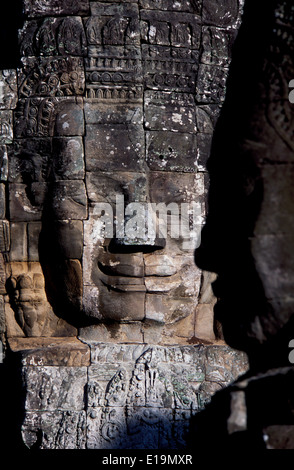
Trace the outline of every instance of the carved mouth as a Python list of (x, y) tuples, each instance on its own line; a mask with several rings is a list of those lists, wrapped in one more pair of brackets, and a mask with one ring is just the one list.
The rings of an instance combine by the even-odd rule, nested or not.
[(145, 261), (142, 255), (129, 256), (121, 255), (115, 259), (111, 256), (105, 255), (97, 262), (98, 272), (98, 276), (105, 286), (113, 290), (124, 292), (139, 292), (156, 291), (156, 286), (158, 286), (158, 292), (170, 291), (169, 286), (174, 287), (178, 282), (177, 269), (169, 264), (151, 264)]

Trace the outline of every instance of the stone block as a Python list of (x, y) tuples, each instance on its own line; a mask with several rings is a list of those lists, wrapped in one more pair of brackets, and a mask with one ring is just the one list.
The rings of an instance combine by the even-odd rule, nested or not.
[(202, 19), (205, 25), (207, 23), (211, 25), (222, 27), (236, 26), (238, 24), (238, 20), (240, 20), (241, 8), (245, 2), (242, 0), (229, 0), (225, 3), (218, 2), (216, 7), (215, 0), (203, 0), (202, 13)]
[(21, 358), (21, 362), (23, 366), (52, 366), (81, 367), (90, 365), (90, 351), (89, 346), (75, 338), (9, 338), (9, 347), (13, 353), (17, 353)]
[(10, 219), (13, 221), (25, 221), (42, 220), (42, 212), (47, 192), (47, 183), (39, 183), (35, 182), (29, 186), (19, 183), (11, 183), (9, 189), (9, 203)]
[(195, 110), (195, 105), (190, 99), (184, 96), (177, 97), (169, 92), (165, 92), (145, 91), (144, 110), (145, 116), (144, 120), (146, 129), (150, 130), (179, 132), (188, 133), (195, 133), (196, 129)]
[(12, 143), (13, 137), (13, 116), (12, 111), (8, 110), (1, 110), (0, 113), (0, 144), (7, 144)]
[(206, 349), (205, 374), (205, 380), (211, 382), (216, 382), (225, 384), (229, 384), (247, 371), (249, 366), (247, 357), (245, 353), (233, 349), (227, 346), (208, 346)]
[(196, 172), (196, 157), (197, 153), (196, 136), (195, 134), (187, 134), (181, 133), (180, 136), (173, 132), (165, 131), (154, 131), (146, 133), (146, 157), (147, 163), (151, 170), (158, 171), (169, 171), (192, 172)]
[(199, 18), (192, 14), (180, 12), (171, 12), (148, 10), (141, 10), (141, 31), (142, 39), (150, 44), (187, 48), (194, 49), (199, 49), (201, 33), (201, 28)]
[(4, 219), (6, 214), (6, 190), (5, 185), (4, 183), (0, 183), (0, 219)]
[(87, 172), (86, 177), (86, 182), (88, 198), (92, 202), (103, 202), (116, 203), (116, 196), (124, 196), (124, 203), (135, 202), (146, 202), (148, 195), (148, 182), (145, 173), (125, 172), (109, 173)]
[(48, 16), (71, 15), (84, 15), (88, 13), (89, 9), (89, 0), (74, 0), (72, 3), (67, 0), (40, 0), (37, 2), (33, 0), (25, 0), (24, 3), (24, 13), (30, 17)]
[(210, 156), (213, 135), (211, 134), (198, 133), (197, 136), (197, 143), (198, 147), (197, 152), (197, 167), (198, 171), (207, 171), (207, 163)]
[(28, 261), (27, 230), (27, 223), (23, 222), (12, 222), (10, 225), (11, 238), (10, 257), (10, 261)]
[(196, 83), (196, 77), (199, 61), (199, 55), (198, 51), (187, 49), (177, 48), (173, 48), (169, 46), (161, 46), (142, 44), (142, 52), (145, 87), (156, 90), (163, 90), (189, 93), (194, 92)]
[(84, 182), (77, 180), (71, 181), (59, 181), (52, 183), (51, 204), (51, 208), (54, 219), (59, 220), (66, 220), (73, 219), (82, 220), (87, 218), (87, 197)]
[(42, 228), (42, 223), (40, 222), (29, 222), (27, 225), (27, 232), (28, 242), (27, 240), (28, 248), (28, 260), (32, 262), (35, 261), (35, 262), (39, 261), (39, 239)]
[(83, 57), (67, 57), (59, 57), (23, 58), (22, 61), (23, 65), (18, 74), (19, 88), (19, 98), (37, 97), (62, 96), (83, 95), (85, 87), (85, 77), (83, 61)]
[(85, 149), (86, 167), (87, 171), (139, 171), (143, 168), (143, 164), (145, 155), (144, 134), (143, 127), (124, 124), (117, 124), (112, 126), (108, 125), (87, 125), (87, 135), (85, 139)]
[(87, 381), (87, 367), (37, 366), (33, 367), (29, 366), (24, 366), (22, 375), (23, 385), (26, 391), (26, 411), (53, 411), (62, 410), (77, 411), (84, 409), (84, 387)]
[(63, 98), (65, 99), (59, 99), (56, 105), (56, 115), (55, 126), (53, 135), (58, 136), (84, 136), (84, 123), (83, 104), (82, 100), (78, 99), (68, 98), (69, 99)]
[(86, 99), (84, 105), (85, 120), (86, 124), (107, 124), (111, 125), (120, 124), (125, 124), (133, 126), (139, 126), (143, 124), (143, 115), (142, 104), (124, 103), (114, 102), (116, 103), (109, 103), (101, 101), (90, 100)]
[(228, 75), (228, 68), (211, 65), (200, 64), (198, 76), (197, 81), (196, 94), (196, 98), (197, 102), (204, 103), (210, 103), (217, 104), (224, 101), (226, 92), (226, 83)]
[(104, 342), (111, 343), (136, 343), (140, 344), (143, 343), (142, 322), (133, 322), (131, 323), (112, 323), (94, 325), (90, 327), (81, 328), (79, 332), (79, 337), (84, 341), (92, 341), (104, 343)]
[(53, 138), (52, 142), (53, 178), (57, 180), (67, 180), (84, 179), (84, 157), (83, 142), (81, 137), (61, 137), (59, 138)]
[[(4, 257), (2, 253), (0, 253), (0, 294), (6, 294), (6, 268), (5, 261)], [(3, 302), (2, 303), (2, 307), (4, 307)], [(3, 299), (1, 300), (3, 301)]]
[(13, 109), (16, 107), (17, 99), (17, 80), (16, 71), (11, 69), (5, 70), (0, 70), (0, 109), (3, 110)]
[(39, 138), (31, 139), (31, 138), (15, 140), (13, 144), (8, 148), (9, 168), (9, 176), (8, 178), (9, 182), (18, 183), (41, 182), (45, 182), (48, 180), (51, 164), (52, 156), (51, 139), (47, 137), (48, 138)]
[(236, 30), (225, 30), (211, 26), (207, 27), (203, 27), (202, 32), (202, 46), (203, 48), (201, 56), (201, 62), (208, 65), (229, 66), (231, 59), (231, 53), (234, 41), (236, 37)]
[(127, 5), (117, 4), (111, 4), (96, 2), (91, 2), (91, 16), (86, 25), (86, 29), (88, 41), (89, 44), (97, 44), (124, 46), (125, 45), (140, 45), (139, 9), (137, 5), (129, 3)]
[[(86, 413), (83, 411), (61, 411), (57, 410), (50, 412), (26, 412), (23, 423), (21, 427), (22, 438), (25, 444), (29, 449), (37, 445), (40, 449), (86, 449)], [(42, 436), (40, 440), (39, 436)]]
[[(82, 21), (80, 17), (71, 16), (64, 18), (48, 17), (43, 20), (41, 19), (25, 21), (23, 27), (19, 32), (19, 37), (20, 51), (22, 56), (30, 57), (35, 56), (61, 56), (82, 57), (87, 55), (87, 45), (86, 38)], [(59, 58), (56, 63), (61, 59)]]
[(99, 311), (103, 319), (115, 321), (139, 321), (144, 319), (145, 313), (145, 292), (120, 292), (112, 291), (111, 293), (105, 288), (101, 288), (99, 298)]
[(184, 12), (195, 13), (199, 16), (201, 13), (201, 6), (202, 0), (185, 0), (180, 2), (176, 2), (172, 0), (139, 0), (139, 3), (142, 8), (147, 9), (158, 10), (177, 11)]
[(217, 105), (204, 105), (196, 107), (196, 114), (197, 128), (198, 132), (206, 134), (213, 134), (215, 127), (221, 111), (221, 107)]
[(81, 259), (83, 250), (83, 222), (79, 220), (61, 220), (53, 222), (53, 230), (55, 234), (61, 249), (62, 256), (67, 259)]
[(8, 252), (10, 248), (10, 225), (8, 221), (4, 220), (0, 221), (0, 252)]
[(56, 98), (52, 97), (46, 98), (20, 99), (18, 105), (15, 111), (15, 121), (14, 125), (16, 138), (28, 137), (67, 136), (79, 136), (84, 135), (84, 127), (83, 104), (81, 99), (72, 97)]
[(33, 99), (19, 100), (14, 115), (14, 125), (15, 137), (19, 138), (26, 137), (30, 138), (35, 137), (51, 137), (54, 133), (54, 128), (56, 112), (55, 114), (56, 99), (52, 98), (35, 98)]
[(189, 203), (193, 201), (197, 202), (202, 201), (205, 195), (205, 186), (204, 175), (200, 174), (173, 172), (157, 172), (153, 171), (150, 180), (150, 198), (152, 202), (157, 203), (164, 201), (165, 204), (174, 203)]
[(8, 177), (8, 159), (7, 146), (5, 145), (0, 145), (0, 181), (4, 181), (3, 182), (7, 181)]
[(215, 341), (214, 326), (214, 314), (213, 305), (209, 304), (198, 304), (196, 312), (195, 329), (195, 337), (203, 339), (209, 341)]

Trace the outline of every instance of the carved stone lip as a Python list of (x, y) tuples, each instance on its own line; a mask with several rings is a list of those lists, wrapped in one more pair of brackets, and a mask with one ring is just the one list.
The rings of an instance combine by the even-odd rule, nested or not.
[(178, 274), (160, 275), (143, 275), (139, 276), (115, 275), (109, 275), (109, 270), (100, 269), (100, 266), (98, 262), (98, 268), (97, 270), (99, 278), (105, 286), (112, 290), (123, 292), (147, 292), (147, 288), (145, 282), (145, 278), (149, 281), (155, 281), (155, 283), (162, 279), (168, 278), (172, 281)]

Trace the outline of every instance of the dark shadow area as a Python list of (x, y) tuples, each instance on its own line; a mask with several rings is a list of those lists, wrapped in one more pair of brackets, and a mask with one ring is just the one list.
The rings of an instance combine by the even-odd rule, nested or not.
[[(294, 316), (289, 312), (273, 313), (273, 308), (258, 271), (258, 264), (252, 253), (252, 240), (255, 235), (254, 231), (265, 197), (265, 183), (268, 193), (271, 189), (271, 180), (266, 180), (262, 173), (264, 164), (277, 165), (283, 158), (283, 148), (290, 161), (285, 144), (269, 121), (267, 113), (269, 90), (276, 94), (273, 101), (285, 99), (276, 83), (271, 83), (270, 76), (265, 69), (265, 64), (279, 68), (289, 51), (285, 37), (276, 33), (278, 21), (275, 17), (275, 10), (279, 12), (281, 20), (291, 32), (294, 26), (288, 2), (246, 0), (242, 24), (234, 45), (225, 101), (215, 130), (208, 168), (210, 183), (207, 221), (202, 233), (201, 247), (195, 252), (195, 260), (198, 267), (218, 274), (218, 279), (212, 286), (218, 301), (215, 307), (215, 320), (216, 332), (221, 329), (228, 346), (247, 352), (251, 368), (242, 379), (244, 388), (233, 385), (217, 393), (205, 410), (194, 417), (191, 422), (189, 447), (198, 446), (203, 449), (249, 451), (266, 449), (263, 428), (279, 426), (277, 433), (286, 425), (293, 426), (293, 394), (294, 374), (288, 359), (289, 350), (288, 345), (294, 330)], [(236, 418), (238, 412), (240, 417), (246, 415), (247, 422), (237, 424), (241, 427), (229, 433), (228, 424), (230, 419)], [(264, 138), (269, 134), (278, 143), (273, 150)], [(270, 255), (267, 250), (266, 254), (255, 253), (262, 265), (264, 255), (266, 264)], [(280, 259), (281, 276), (291, 276)], [(244, 405), (233, 405), (236, 396), (244, 398)], [(268, 219), (275, 220), (276, 213), (267, 209)], [(274, 259), (279, 260), (280, 252), (278, 247), (272, 254)], [(280, 145), (282, 158), (278, 155)], [(264, 372), (264, 378), (257, 375)], [(232, 415), (235, 406), (236, 417)]]
[(18, 30), (22, 27), (23, 23), (22, 4), (22, 0), (13, 0), (6, 2), (2, 2), (1, 6), (0, 25), (0, 69), (14, 69), (20, 65), (20, 59), (18, 41)]
[[(201, 247), (196, 251), (195, 259), (197, 266), (204, 270), (216, 272), (219, 276), (213, 287), (216, 296), (219, 300), (215, 308), (215, 324), (220, 324), (226, 341), (232, 347), (245, 351), (249, 356), (251, 366), (259, 370), (262, 364), (267, 367), (266, 363), (272, 361), (268, 356), (272, 347), (266, 353), (255, 336), (254, 328), (255, 318), (266, 317), (270, 308), (252, 255), (250, 242), (263, 199), (263, 182), (250, 140), (252, 127), (261, 98), (260, 84), (262, 83), (264, 60), (268, 53), (274, 24), (274, 2), (246, 0), (243, 20), (234, 46), (228, 81), (226, 98), (214, 134), (211, 153), (208, 163), (210, 186), (208, 200), (208, 217), (202, 233)], [(263, 126), (257, 120), (255, 126)]]

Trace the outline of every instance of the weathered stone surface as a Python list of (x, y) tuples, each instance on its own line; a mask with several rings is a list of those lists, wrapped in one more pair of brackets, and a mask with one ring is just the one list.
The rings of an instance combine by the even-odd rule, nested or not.
[(75, 180), (70, 181), (57, 181), (52, 183), (51, 192), (52, 202), (51, 208), (53, 216), (56, 220), (64, 220), (73, 219), (82, 220), (87, 218), (87, 198), (85, 188), (83, 181)]
[(17, 353), (21, 356), (21, 362), (23, 366), (58, 366), (75, 367), (90, 366), (90, 350), (88, 346), (75, 338), (42, 338), (9, 338), (9, 346), (12, 352)]
[(10, 245), (10, 225), (8, 221), (3, 220), (1, 221), (0, 222), (0, 250), (1, 252), (5, 252), (9, 251)]
[(86, 172), (86, 182), (88, 197), (91, 202), (104, 202), (105, 200), (110, 203), (116, 203), (116, 196), (124, 196), (126, 202), (146, 202), (148, 195), (148, 181), (146, 175), (143, 173), (129, 172), (124, 172), (110, 173)]
[(19, 98), (27, 98), (37, 96), (47, 97), (50, 96), (63, 96), (82, 95), (85, 87), (85, 77), (82, 57), (70, 57), (68, 56), (59, 58), (53, 57), (39, 58), (41, 59), (31, 58), (22, 58), (23, 65), (19, 72), (18, 78), (19, 82)]
[(236, 36), (236, 30), (224, 30), (210, 26), (211, 27), (203, 27), (202, 33), (203, 33), (202, 43), (203, 49), (201, 56), (201, 62), (208, 65), (228, 66), (230, 64), (232, 47)]
[(1, 70), (0, 73), (0, 109), (13, 109), (16, 107), (17, 99), (17, 78), (15, 70)]
[(196, 135), (190, 134), (181, 134), (180, 138), (176, 133), (164, 131), (159, 131), (155, 132), (147, 132), (146, 137), (146, 157), (148, 165), (151, 170), (175, 171), (190, 172), (196, 171), (196, 160), (195, 156), (197, 151)]
[(63, 220), (59, 221), (53, 221), (53, 230), (56, 235), (56, 239), (58, 240), (58, 243), (62, 249), (62, 257), (70, 259), (79, 259), (82, 257), (83, 245), (83, 222), (79, 220)]
[(86, 27), (88, 40), (90, 44), (95, 44), (116, 45), (121, 46), (129, 44), (134, 45), (139, 45), (140, 38), (139, 19), (139, 15), (138, 6), (130, 4), (125, 5), (109, 4), (95, 2), (91, 2), (91, 17), (88, 21)]
[(52, 136), (54, 131), (55, 113), (55, 100), (52, 98), (36, 98), (34, 99), (19, 100), (14, 116), (14, 125), (15, 135), (17, 138), (26, 137), (37, 137)]
[(19, 183), (23, 183), (27, 184), (33, 182), (45, 182), (49, 176), (52, 157), (51, 139), (47, 137), (48, 138), (23, 139), (15, 140), (13, 144), (8, 148), (9, 164), (9, 182)]
[(26, 407), (27, 411), (45, 411), (64, 410), (75, 411), (82, 410), (84, 406), (83, 393), (87, 378), (87, 367), (78, 367), (34, 366), (24, 366), (22, 376), (23, 384), (26, 390)]
[(0, 184), (0, 219), (4, 219), (6, 215), (6, 193), (5, 184), (1, 183)]
[(7, 282), (7, 289), (9, 296), (9, 301), (5, 305), (5, 310), (7, 325), (9, 325), (9, 332), (7, 328), (8, 337), (18, 336), (23, 336), (22, 332), (27, 336), (35, 337), (42, 336), (52, 337), (59, 336), (74, 336), (76, 333), (76, 329), (61, 319), (54, 315), (52, 308), (47, 299), (45, 288), (44, 276), (39, 262), (11, 262), (9, 266), (10, 268), (10, 276)]
[(84, 129), (84, 125), (83, 104), (81, 100), (77, 98), (76, 100), (70, 98), (66, 99), (59, 99), (56, 106), (56, 117), (54, 135), (59, 136), (83, 136), (85, 131)]
[(8, 175), (8, 161), (7, 146), (5, 145), (0, 145), (0, 181), (7, 181)]
[(221, 102), (225, 100), (226, 86), (226, 82), (228, 74), (228, 68), (211, 65), (203, 65), (201, 64), (199, 68), (198, 79), (197, 78), (196, 98), (197, 102), (202, 103), (211, 103), (216, 104)]
[(219, 105), (205, 105), (201, 106), (196, 106), (196, 114), (197, 128), (198, 132), (208, 134), (212, 134), (215, 128), (216, 123), (220, 113), (220, 109), (221, 109)]
[(145, 126), (149, 130), (167, 131), (191, 133), (195, 133), (196, 130), (194, 101), (191, 95), (184, 96), (186, 95), (177, 96), (168, 92), (164, 92), (146, 91), (144, 97)]
[(8, 110), (1, 110), (0, 113), (0, 143), (3, 144), (8, 144), (12, 142), (13, 138), (13, 118), (12, 111)]
[(56, 0), (52, 0), (48, 1), (40, 0), (37, 2), (33, 0), (25, 0), (24, 5), (24, 10), (26, 14), (30, 17), (46, 16), (55, 15), (70, 15), (81, 14), (79, 15), (87, 14), (89, 9), (89, 0), (76, 0), (72, 1), (64, 0), (60, 1)]
[(217, 2), (217, 7), (214, 0), (203, 0), (202, 12), (202, 16), (204, 23), (206, 23), (222, 27), (232, 26), (236, 24), (240, 10), (239, 10), (243, 5), (243, 0), (229, 0), (226, 4), (222, 4), (219, 2)]
[(86, 99), (84, 105), (85, 120), (86, 124), (125, 124), (139, 126), (143, 124), (143, 115), (142, 104), (136, 103), (108, 103), (108, 102)]
[(87, 138), (85, 142), (85, 147), (86, 167), (87, 171), (107, 171), (111, 170), (120, 171), (140, 171), (144, 157), (144, 134), (142, 126), (120, 125), (117, 124), (112, 126), (106, 125), (87, 125)]
[(198, 171), (207, 171), (207, 162), (210, 156), (212, 141), (212, 134), (206, 134), (198, 133), (197, 136), (198, 149), (197, 150), (197, 165)]
[(195, 332), (195, 336), (199, 338), (204, 339), (208, 341), (215, 341), (214, 327), (214, 314), (213, 305), (209, 304), (198, 304), (196, 309)]
[(100, 324), (91, 326), (91, 328), (81, 328), (79, 333), (79, 337), (84, 341), (90, 342), (92, 341), (104, 343), (105, 342), (118, 344), (118, 341), (123, 343), (130, 344), (136, 343), (140, 344), (143, 343), (142, 322), (133, 322), (131, 323), (126, 323)]
[[(86, 437), (86, 417), (84, 411), (55, 411), (51, 412), (27, 412), (22, 427), (22, 438), (27, 447), (30, 448), (37, 444), (40, 449), (85, 449)], [(40, 431), (42, 436), (40, 443), (39, 441)]]
[(10, 183), (9, 205), (10, 217), (12, 221), (23, 221), (42, 220), (42, 211), (46, 196), (47, 190), (47, 184), (35, 182), (29, 186), (19, 183)]
[(19, 39), (21, 54), (24, 56), (85, 56), (87, 52), (87, 45), (86, 38), (81, 18), (72, 16), (73, 17), (57, 18), (49, 17), (43, 20), (31, 20), (25, 22), (23, 28), (19, 32)]
[(10, 224), (11, 242), (10, 253), (10, 257), (11, 261), (26, 261), (28, 257), (27, 234), (27, 223), (23, 222), (13, 222)]
[(180, 2), (176, 2), (172, 0), (139, 0), (139, 4), (145, 9), (164, 10), (173, 11), (173, 10), (177, 11), (188, 12), (199, 14), (201, 13), (201, 0), (185, 0)]
[(83, 179), (84, 175), (84, 159), (83, 142), (81, 137), (65, 137), (61, 138), (52, 138), (53, 172), (53, 177), (57, 180), (68, 180)]
[(143, 10), (141, 11), (142, 39), (152, 44), (160, 45), (164, 45), (176, 47), (184, 47), (198, 49), (200, 44), (201, 28), (196, 16), (188, 13), (154, 11)]
[(40, 234), (42, 230), (42, 223), (40, 222), (29, 222), (27, 226), (28, 246), (28, 260), (31, 261), (39, 261), (39, 240)]

